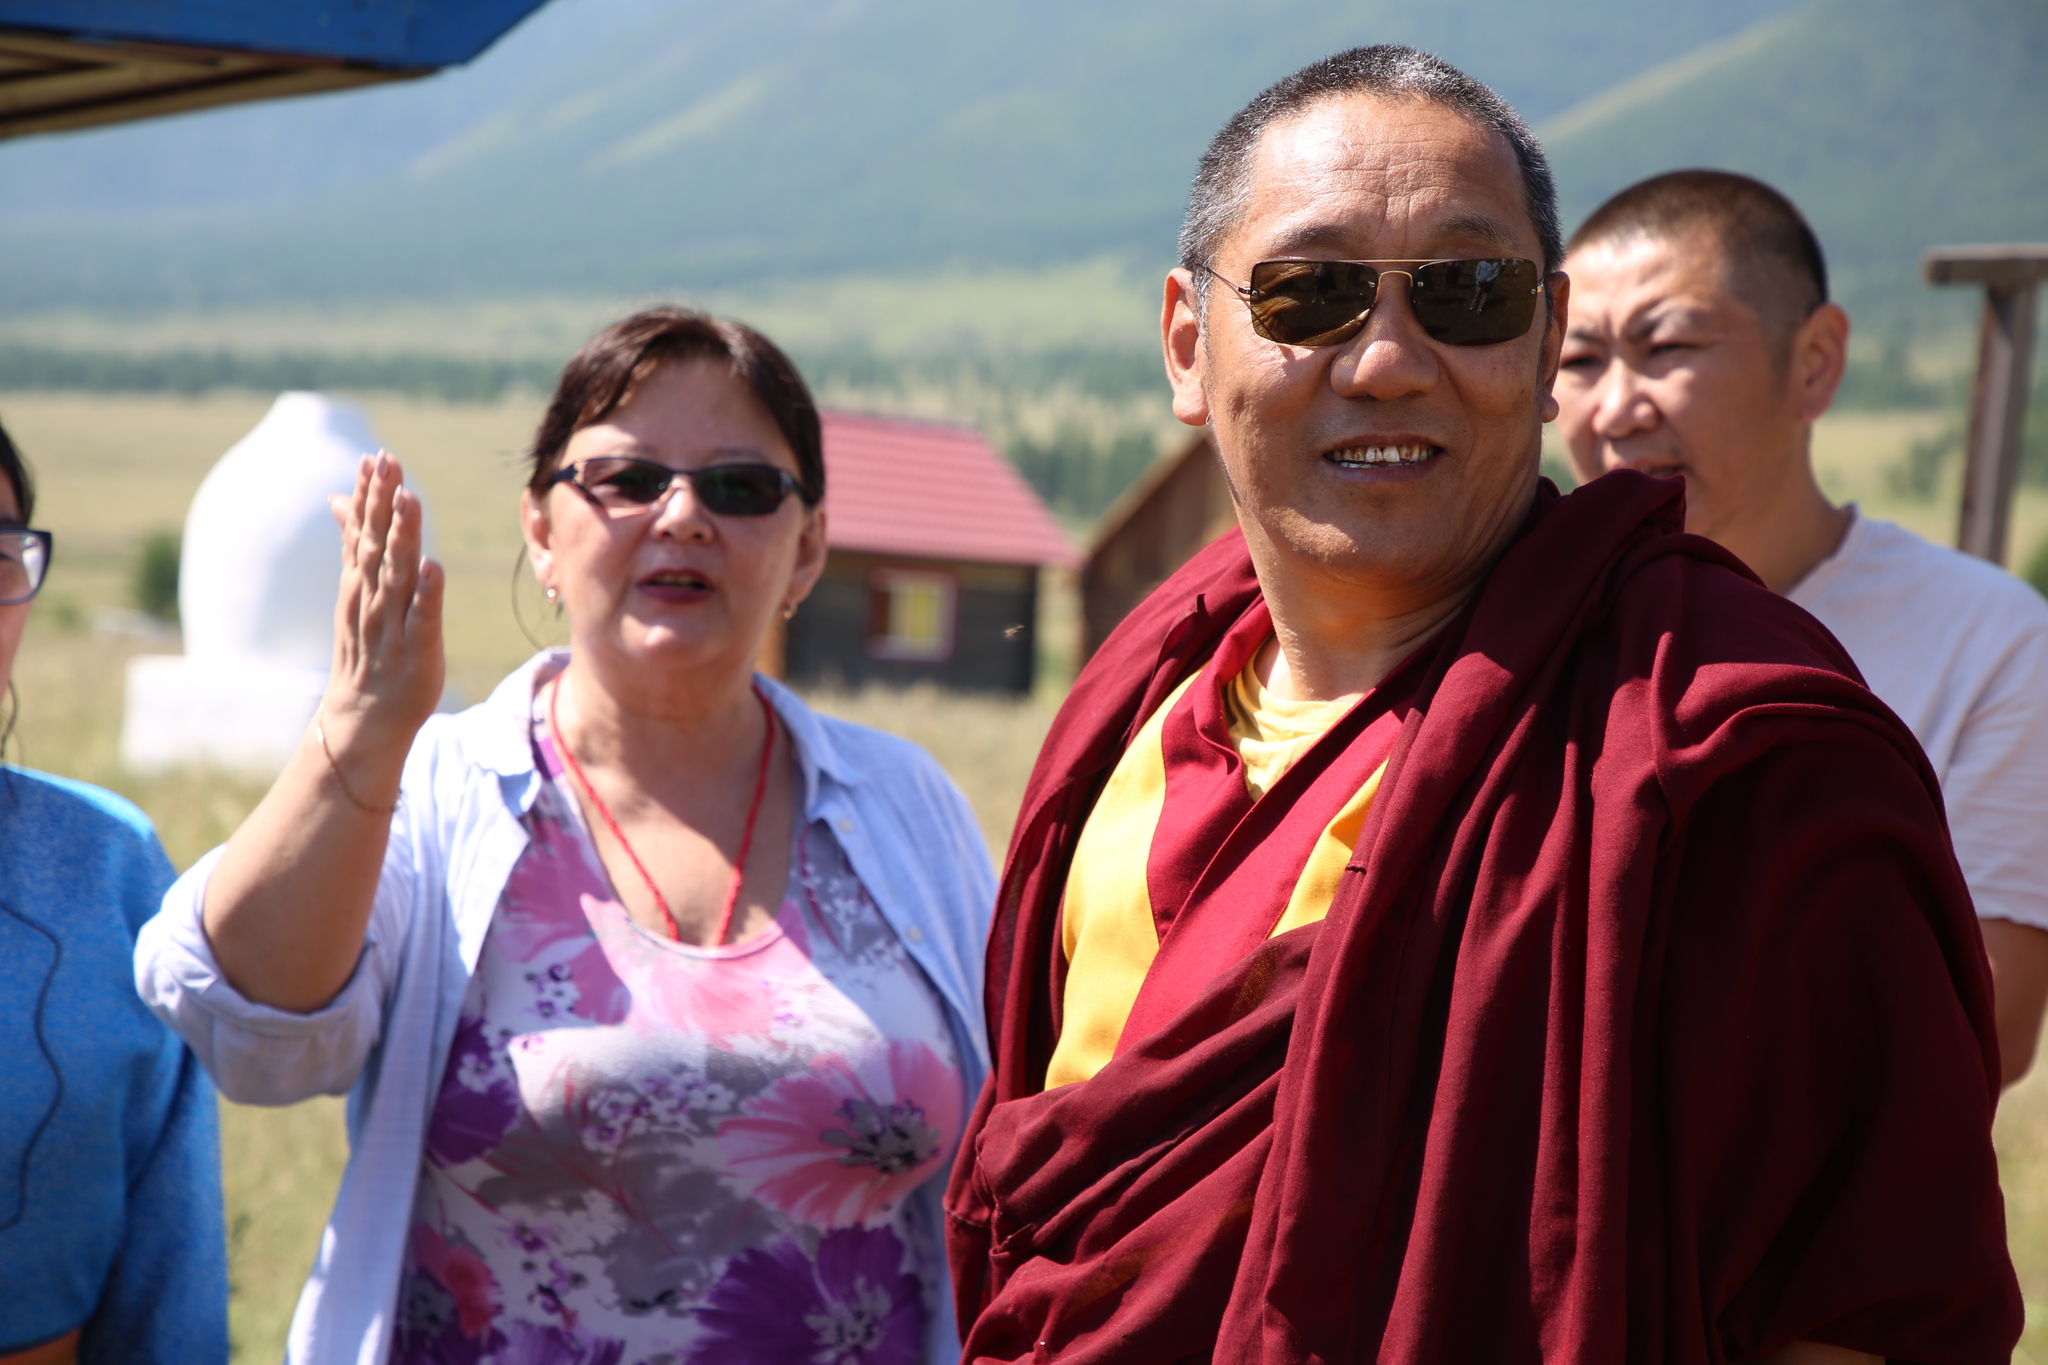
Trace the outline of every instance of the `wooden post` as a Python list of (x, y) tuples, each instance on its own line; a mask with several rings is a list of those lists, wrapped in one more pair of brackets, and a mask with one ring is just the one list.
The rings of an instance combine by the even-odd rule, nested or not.
[(1986, 289), (1978, 368), (1974, 385), (1957, 540), (1958, 548), (1996, 563), (2004, 563), (2011, 504), (2016, 481), (2029, 396), (2037, 287), (2048, 275), (2048, 245), (1938, 247), (1924, 256), (1925, 277), (1930, 284), (1982, 284)]

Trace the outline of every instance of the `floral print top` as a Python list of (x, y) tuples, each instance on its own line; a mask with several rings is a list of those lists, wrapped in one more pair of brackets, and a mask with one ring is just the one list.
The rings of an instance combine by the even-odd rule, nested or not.
[(528, 816), (532, 842), (507, 883), (468, 989), (423, 1152), (390, 1359), (398, 1365), (911, 1365), (921, 1359), (928, 1316), (935, 1311), (940, 1230), (920, 1224), (905, 1196), (938, 1173), (961, 1133), (967, 1097), (940, 1001), (871, 901), (823, 823), (797, 830), (788, 893), (771, 928), (737, 945), (703, 949), (658, 938), (633, 923), (611, 889), (542, 727), (535, 743), (547, 783)]

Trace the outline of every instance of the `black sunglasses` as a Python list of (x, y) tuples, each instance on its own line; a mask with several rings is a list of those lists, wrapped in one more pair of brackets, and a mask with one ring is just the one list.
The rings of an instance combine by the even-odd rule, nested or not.
[(550, 476), (549, 485), (569, 483), (595, 505), (614, 513), (643, 511), (662, 503), (678, 480), (689, 481), (695, 497), (708, 511), (721, 516), (756, 517), (772, 514), (790, 494), (800, 491), (797, 479), (784, 469), (764, 463), (718, 464), (692, 470), (679, 470), (653, 461), (630, 457), (598, 457), (568, 464)]
[(1538, 264), (1513, 257), (1426, 261), (1263, 260), (1252, 267), (1248, 285), (1238, 285), (1204, 264), (1201, 269), (1236, 292), (1248, 307), (1256, 333), (1280, 344), (1319, 347), (1345, 342), (1364, 328), (1383, 274), (1405, 274), (1410, 280), (1410, 304), (1425, 333), (1436, 341), (1461, 346), (1492, 344), (1520, 337), (1529, 331), (1545, 284)]
[(17, 605), (31, 600), (42, 586), (52, 554), (53, 534), (47, 531), (14, 527), (0, 529), (0, 606)]

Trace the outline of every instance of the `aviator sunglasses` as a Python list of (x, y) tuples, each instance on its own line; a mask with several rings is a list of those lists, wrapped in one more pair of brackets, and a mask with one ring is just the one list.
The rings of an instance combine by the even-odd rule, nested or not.
[(34, 598), (43, 582), (51, 558), (53, 537), (51, 532), (17, 527), (0, 528), (0, 606), (18, 605)]
[(612, 513), (644, 511), (662, 503), (678, 480), (689, 481), (695, 497), (705, 509), (720, 516), (755, 517), (770, 515), (799, 487), (797, 479), (784, 469), (764, 463), (718, 464), (692, 470), (680, 470), (652, 461), (631, 457), (597, 457), (568, 464), (551, 475), (548, 486), (565, 483), (574, 487), (594, 504)]
[(1364, 327), (1384, 274), (1404, 274), (1410, 279), (1410, 305), (1424, 332), (1435, 341), (1462, 346), (1492, 344), (1523, 336), (1531, 326), (1545, 281), (1536, 262), (1513, 257), (1423, 261), (1269, 260), (1253, 265), (1247, 285), (1236, 284), (1205, 264), (1199, 267), (1232, 290), (1247, 304), (1256, 333), (1286, 346), (1322, 347), (1346, 342)]

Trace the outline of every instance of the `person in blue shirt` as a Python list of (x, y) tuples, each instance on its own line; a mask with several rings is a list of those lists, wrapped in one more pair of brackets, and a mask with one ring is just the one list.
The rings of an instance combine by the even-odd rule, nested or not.
[[(137, 931), (156, 909), (174, 873), (145, 816), (129, 802), (92, 786), (0, 763), (0, 1174), (0, 1365), (169, 1362), (200, 1365), (228, 1358), (227, 1280), (215, 1093), (190, 1051), (150, 1013), (136, 993), (131, 959)], [(0, 429), (0, 686), (7, 686), (30, 606), (50, 560), (51, 536), (26, 525), (33, 510), (33, 483), (12, 441)]]

